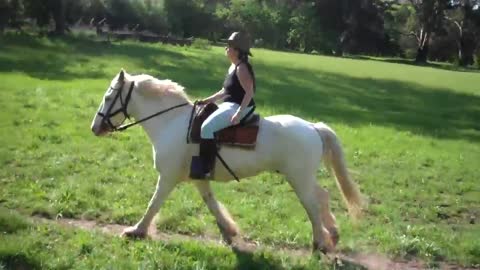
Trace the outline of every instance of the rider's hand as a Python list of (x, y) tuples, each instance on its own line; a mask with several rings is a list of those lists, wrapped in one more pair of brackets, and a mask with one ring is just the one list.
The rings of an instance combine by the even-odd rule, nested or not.
[(231, 118), (231, 124), (233, 125), (237, 125), (240, 121), (240, 114), (238, 110)]
[(197, 103), (197, 105), (204, 105), (210, 102), (209, 101), (208, 99), (201, 99), (203, 100), (198, 100)]

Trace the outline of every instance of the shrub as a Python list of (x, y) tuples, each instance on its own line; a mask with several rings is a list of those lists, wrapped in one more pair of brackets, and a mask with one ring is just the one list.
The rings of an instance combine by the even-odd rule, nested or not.
[(211, 49), (211, 45), (209, 40), (197, 38), (195, 38), (191, 46), (198, 49), (209, 50)]

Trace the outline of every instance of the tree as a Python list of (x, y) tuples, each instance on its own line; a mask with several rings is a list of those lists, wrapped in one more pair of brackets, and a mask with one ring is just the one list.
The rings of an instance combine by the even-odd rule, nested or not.
[(272, 5), (267, 2), (269, 1), (247, 0), (231, 0), (230, 2), (224, 5), (219, 5), (216, 10), (216, 15), (218, 19), (224, 23), (225, 36), (228, 32), (242, 30), (248, 32), (254, 39), (262, 39), (264, 44), (270, 47), (279, 48), (283, 48), (287, 37), (287, 32), (289, 13), (285, 7), (285, 5)]
[(385, 38), (383, 18), (383, 3), (378, 0), (358, 0), (354, 1), (346, 0), (316, 0), (312, 8), (315, 10), (315, 17), (318, 22), (316, 27), (322, 36), (321, 41), (331, 48), (335, 55), (342, 56), (345, 51), (371, 53), (382, 49), (386, 43)]
[(343, 43), (344, 49), (351, 53), (372, 53), (379, 54), (387, 50), (387, 44), (386, 35), (384, 29), (384, 11), (387, 7), (383, 2), (375, 0), (361, 0), (350, 3), (347, 11), (346, 22), (346, 29), (343, 31), (347, 38)]
[(478, 0), (458, 0), (454, 2), (454, 6), (452, 10), (448, 11), (445, 17), (452, 25), (455, 33), (458, 55), (459, 65), (463, 66), (474, 65), (474, 53), (480, 38), (480, 12), (477, 7), (480, 3)]
[(318, 26), (319, 24), (315, 16), (315, 11), (310, 7), (306, 5), (297, 7), (295, 10), (289, 20), (289, 29), (287, 35), (287, 41), (290, 49), (295, 49), (303, 51), (308, 52), (312, 51), (314, 49), (318, 51), (328, 52), (329, 51), (331, 52), (331, 46), (326, 46), (330, 48), (330, 49), (323, 50), (320, 45), (321, 41), (317, 40), (320, 35), (320, 31), (318, 31)]
[(105, 5), (105, 1), (99, 0), (89, 0), (84, 12), (84, 15), (88, 21), (90, 21), (95, 24), (96, 24), (104, 19), (106, 19), (107, 13), (107, 8)]
[(52, 15), (55, 22), (55, 33), (60, 35), (64, 35), (66, 30), (67, 30), (66, 17), (67, 4), (68, 0), (49, 0), (47, 5), (50, 10)]
[(132, 26), (138, 24), (140, 20), (141, 15), (137, 14), (133, 6), (132, 1), (128, 0), (106, 0), (105, 5), (107, 13), (106, 15), (107, 23), (111, 30), (116, 30), (121, 29), (128, 25)]
[(211, 6), (211, 4), (198, 0), (164, 0), (164, 10), (166, 14), (170, 32), (182, 37), (201, 36), (205, 36), (209, 35), (210, 31), (215, 28), (216, 21), (215, 20), (214, 10)]
[(430, 41), (432, 34), (440, 28), (444, 18), (444, 13), (449, 4), (450, 0), (409, 0), (415, 11), (415, 29), (409, 32), (416, 37), (417, 43), (417, 54), (415, 60), (416, 63), (426, 63), (428, 55)]
[(21, 23), (21, 19), (23, 15), (23, 4), (21, 0), (0, 0), (0, 33), (4, 32), (5, 27), (9, 26), (19, 28)]
[(55, 26), (53, 33), (59, 35), (64, 35), (69, 29), (68, 25), (73, 23), (81, 17), (84, 13), (84, 9), (86, 6), (86, 0), (23, 0), (25, 7), (25, 12), (27, 17), (34, 18), (39, 26), (46, 26), (50, 24), (50, 20), (53, 20)]

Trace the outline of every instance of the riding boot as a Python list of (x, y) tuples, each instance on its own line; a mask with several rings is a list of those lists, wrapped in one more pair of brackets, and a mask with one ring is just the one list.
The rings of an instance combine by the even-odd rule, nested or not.
[(204, 173), (206, 177), (210, 176), (210, 173), (213, 171), (214, 167), (217, 149), (215, 139), (202, 139), (200, 145), (200, 156), (204, 163)]
[(213, 139), (201, 139), (200, 144), (200, 151), (199, 156), (193, 156), (191, 165), (190, 174), (191, 179), (205, 179), (209, 177), (213, 169), (217, 150), (215, 140)]

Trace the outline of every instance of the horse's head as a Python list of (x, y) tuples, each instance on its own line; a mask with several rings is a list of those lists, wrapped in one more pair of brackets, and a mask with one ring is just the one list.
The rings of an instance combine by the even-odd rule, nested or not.
[(128, 80), (129, 75), (122, 69), (114, 78), (111, 82), (103, 97), (103, 99), (95, 116), (92, 122), (91, 127), (92, 132), (97, 136), (100, 136), (116, 130), (129, 116), (127, 110), (128, 104), (130, 100), (134, 83)]

